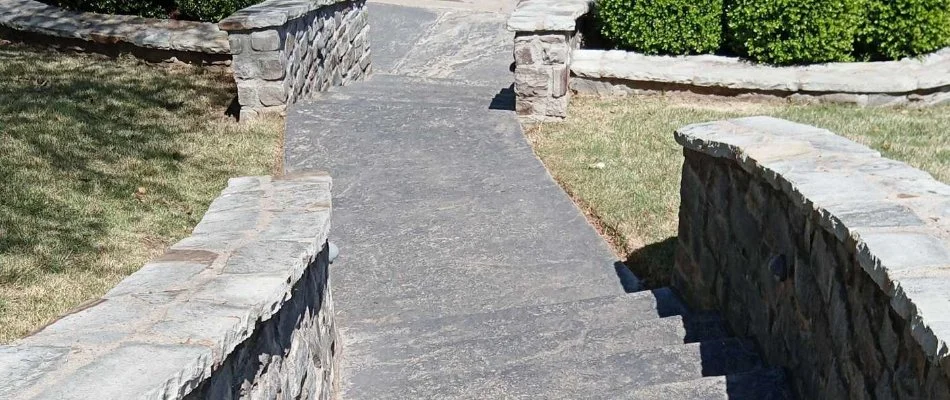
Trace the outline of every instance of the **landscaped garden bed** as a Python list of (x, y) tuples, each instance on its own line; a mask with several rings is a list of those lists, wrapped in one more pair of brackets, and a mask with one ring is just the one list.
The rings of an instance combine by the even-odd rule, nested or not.
[(533, 0), (521, 2), (508, 21), (509, 30), (515, 31), (515, 88), (518, 113), (533, 120), (554, 120), (566, 117), (571, 93), (618, 95), (660, 92), (687, 92), (728, 96), (779, 98), (801, 103), (824, 102), (879, 106), (933, 107), (950, 101), (950, 17), (945, 3), (910, 0), (887, 2), (867, 0), (865, 11), (855, 12), (853, 2), (804, 1), (785, 7), (772, 0), (703, 1), (696, 4), (674, 0), (648, 2), (605, 0), (593, 3), (582, 0)]
[(803, 64), (865, 60), (894, 60), (926, 54), (950, 45), (950, 8), (944, 0), (804, 0), (791, 2), (783, 0), (658, 0), (650, 1), (628, 0), (599, 0), (594, 3), (593, 23), (585, 34), (599, 36), (610, 47), (650, 54), (679, 55), (725, 53), (768, 64)]
[(668, 284), (676, 240), (682, 148), (674, 140), (672, 131), (690, 123), (753, 115), (770, 115), (828, 129), (878, 150), (886, 157), (897, 159), (929, 172), (942, 182), (950, 182), (950, 109), (946, 106), (927, 109), (875, 109), (841, 105), (790, 105), (780, 101), (750, 102), (730, 99), (676, 95), (605, 99), (575, 97), (569, 119), (561, 123), (535, 125), (526, 131), (536, 151), (554, 176), (588, 214), (634, 271), (656, 287)]
[(236, 90), (232, 77), (224, 72), (179, 65), (152, 66), (128, 57), (113, 59), (96, 55), (61, 53), (39, 48), (5, 43), (0, 50), (0, 160), (0, 274), (0, 342), (7, 342), (28, 333), (89, 299), (97, 298), (149, 259), (162, 252), (167, 245), (187, 235), (231, 176), (272, 174), (277, 169), (282, 123), (280, 118), (265, 118), (241, 125), (225, 114)]

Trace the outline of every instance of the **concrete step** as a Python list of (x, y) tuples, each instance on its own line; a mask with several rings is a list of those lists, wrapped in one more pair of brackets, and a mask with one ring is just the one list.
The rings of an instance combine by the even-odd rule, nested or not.
[(489, 108), (499, 110), (514, 110), (514, 93), (510, 86), (498, 87), (481, 84), (470, 84), (462, 81), (447, 79), (414, 77), (380, 74), (374, 74), (364, 81), (354, 82), (345, 86), (331, 88), (328, 92), (317, 94), (319, 101), (336, 100), (362, 100), (375, 103), (382, 102), (394, 102), (420, 104), (466, 105), (478, 108)]
[(733, 338), (721, 339), (692, 343), (639, 349), (609, 354), (561, 351), (571, 343), (560, 341), (556, 338), (535, 338), (539, 340), (550, 340), (555, 344), (548, 351), (508, 360), (500, 365), (490, 356), (477, 361), (463, 355), (456, 363), (452, 361), (452, 354), (461, 354), (458, 349), (448, 348), (443, 350), (446, 355), (436, 363), (429, 363), (425, 357), (394, 364), (373, 362), (354, 374), (345, 375), (345, 399), (394, 399), (417, 398), (448, 399), (521, 398), (568, 399), (586, 398), (609, 399), (619, 393), (662, 384), (695, 380), (710, 376), (737, 374), (761, 368), (762, 364), (750, 342)]
[[(350, 343), (348, 354), (362, 355), (361, 350), (371, 354), (376, 362), (367, 368), (352, 366), (355, 377), (364, 372), (372, 375), (377, 370), (401, 369), (408, 376), (421, 365), (437, 366), (440, 373), (451, 371), (471, 371), (471, 366), (481, 364), (495, 368), (504, 368), (517, 365), (529, 359), (540, 358), (550, 361), (562, 359), (579, 360), (593, 359), (635, 350), (688, 343), (695, 340), (722, 339), (727, 335), (719, 320), (693, 321), (686, 322), (682, 316), (622, 323), (613, 320), (608, 324), (578, 320), (553, 320), (537, 319), (525, 314), (523, 323), (512, 327), (500, 327), (496, 330), (491, 329), (489, 324), (477, 325), (460, 331), (433, 327), (429, 333), (404, 340), (390, 340), (403, 335), (387, 334), (378, 336), (368, 343)], [(510, 335), (507, 330), (519, 332)]]
[[(657, 290), (593, 298), (556, 304), (511, 308), (498, 311), (388, 324), (373, 323), (355, 323), (343, 328), (346, 333), (353, 332), (346, 346), (353, 352), (371, 348), (378, 361), (393, 362), (426, 354), (439, 354), (441, 349), (458, 347), (461, 343), (479, 353), (480, 357), (498, 347), (495, 342), (502, 340), (533, 343), (519, 343), (517, 353), (528, 354), (534, 346), (539, 353), (552, 342), (535, 338), (550, 336), (584, 336), (576, 344), (598, 349), (604, 341), (625, 341), (636, 337), (639, 346), (676, 344), (725, 337), (725, 329), (718, 315), (686, 315), (686, 309), (678, 296), (667, 288)], [(509, 352), (500, 356), (516, 354)]]
[(609, 398), (616, 399), (644, 400), (651, 399), (703, 400), (716, 399), (743, 400), (788, 400), (794, 398), (787, 384), (785, 372), (779, 368), (760, 368), (746, 372), (722, 376), (706, 377), (693, 380), (656, 385), (633, 389), (623, 388), (612, 394)]

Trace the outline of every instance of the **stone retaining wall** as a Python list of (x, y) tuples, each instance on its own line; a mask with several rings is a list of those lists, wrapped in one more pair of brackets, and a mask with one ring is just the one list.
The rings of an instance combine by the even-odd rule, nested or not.
[(333, 318), (333, 306), (328, 275), (329, 262), (326, 244), (330, 214), (330, 178), (324, 174), (310, 174), (281, 179), (254, 177), (232, 179), (190, 236), (172, 246), (163, 256), (151, 261), (107, 293), (37, 332), (8, 346), (0, 346), (0, 399), (185, 399), (289, 398), (332, 399), (337, 378), (336, 355), (340, 350)]
[(369, 28), (365, 8), (365, 0), (268, 0), (257, 5), (244, 9), (221, 21), (219, 27), (228, 32), (233, 61), (234, 74), (238, 89), (238, 99), (241, 106), (241, 119), (252, 118), (263, 112), (282, 112), (286, 106), (332, 86), (341, 85), (363, 78), (370, 70)]
[(950, 187), (905, 164), (880, 157), (879, 153), (824, 130), (772, 118), (755, 117), (688, 126), (677, 131), (676, 140), (684, 147), (678, 251), (673, 285), (696, 306), (720, 309), (737, 335), (755, 337), (769, 364), (787, 367), (796, 394), (801, 398), (950, 399), (950, 352), (946, 341), (950, 336), (950, 273)]
[(110, 15), (66, 10), (32, 0), (0, 0), (0, 29), (7, 37), (74, 47), (111, 54), (130, 52), (140, 57), (153, 61), (179, 61), (203, 64), (227, 64), (231, 60), (227, 34), (212, 23), (146, 18), (124, 15)]
[(866, 106), (910, 106), (927, 107), (950, 102), (950, 47), (917, 59), (883, 62), (834, 63), (806, 66), (778, 67), (745, 62), (736, 58), (711, 55), (689, 56), (649, 56), (626, 51), (577, 50), (572, 54), (570, 68), (575, 77), (571, 80), (571, 89), (577, 93), (604, 95), (619, 95), (675, 91), (727, 96), (764, 97), (784, 98), (797, 102), (817, 102), (848, 103)]
[(932, 106), (950, 102), (950, 47), (921, 58), (889, 62), (835, 63), (807, 66), (779, 67), (749, 63), (736, 58), (710, 55), (690, 56), (648, 56), (633, 52), (577, 49), (582, 40), (576, 20), (590, 12), (592, 0), (521, 0), (508, 21), (508, 28), (515, 32), (515, 88), (518, 114), (532, 120), (558, 120), (567, 116), (567, 106), (572, 93), (615, 95), (676, 91), (716, 95), (782, 98), (800, 102), (825, 102), (848, 103), (870, 106)]

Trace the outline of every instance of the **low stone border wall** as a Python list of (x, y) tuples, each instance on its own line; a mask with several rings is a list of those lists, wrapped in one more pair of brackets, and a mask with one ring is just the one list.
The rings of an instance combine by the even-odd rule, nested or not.
[(566, 117), (571, 92), (604, 95), (621, 95), (647, 92), (684, 91), (705, 94), (733, 96), (767, 96), (805, 102), (837, 102), (873, 106), (893, 106), (897, 105), (930, 106), (950, 102), (950, 47), (921, 58), (889, 62), (837, 63), (796, 67), (777, 67), (748, 63), (735, 58), (710, 55), (694, 56), (648, 56), (632, 52), (577, 49), (580, 42), (576, 19), (589, 13), (592, 2), (587, 0), (521, 0), (508, 21), (508, 28), (515, 32), (515, 88), (518, 114), (533, 120), (557, 120)]
[(155, 61), (174, 60), (207, 64), (227, 64), (230, 60), (230, 49), (226, 32), (221, 30), (213, 23), (143, 18), (134, 16), (101, 14), (69, 11), (32, 0), (0, 0), (0, 28), (4, 28), (8, 35), (15, 37), (50, 42), (49, 38), (55, 38), (57, 43), (65, 41), (67, 45), (109, 53), (113, 50), (129, 51), (141, 57)]
[(328, 272), (327, 239), (330, 215), (330, 178), (323, 173), (285, 178), (253, 177), (232, 179), (190, 236), (172, 246), (163, 256), (150, 262), (103, 296), (37, 332), (8, 346), (0, 346), (0, 399), (185, 399), (282, 398), (331, 399), (337, 377), (336, 355), (340, 350), (334, 323)]
[(691, 56), (648, 56), (632, 52), (593, 50), (576, 50), (572, 56), (571, 70), (575, 76), (570, 87), (577, 93), (604, 95), (620, 95), (662, 91), (680, 91), (729, 96), (764, 96), (786, 98), (800, 102), (822, 102), (851, 103), (866, 106), (931, 106), (950, 102), (950, 47), (919, 59), (883, 62), (834, 63), (806, 66), (778, 67), (748, 63), (735, 58), (711, 55)]
[(68, 11), (31, 0), (0, 0), (0, 32), (17, 38), (75, 47), (110, 54), (129, 52), (139, 57), (154, 61), (174, 60), (204, 64), (231, 64), (237, 86), (241, 120), (251, 119), (262, 113), (279, 113), (299, 99), (306, 99), (313, 93), (361, 79), (370, 73), (370, 50), (365, 0), (269, 0), (241, 10), (216, 24)]
[(268, 0), (240, 11), (218, 23), (221, 29), (228, 31), (233, 57), (234, 76), (237, 83), (242, 120), (266, 112), (281, 112), (288, 105), (308, 96), (312, 93), (360, 79), (370, 72), (369, 28), (365, 11), (365, 0)]
[(947, 399), (950, 395), (950, 297), (946, 289), (950, 284), (950, 187), (903, 163), (883, 158), (875, 151), (821, 129), (766, 117), (754, 117), (688, 126), (676, 131), (676, 139), (684, 148), (678, 247), (673, 285), (695, 305), (720, 309), (737, 335), (755, 337), (769, 364), (788, 367), (794, 391), (801, 398)]

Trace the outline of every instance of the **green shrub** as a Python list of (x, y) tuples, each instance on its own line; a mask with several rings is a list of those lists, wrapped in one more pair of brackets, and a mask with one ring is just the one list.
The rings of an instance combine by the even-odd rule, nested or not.
[(205, 21), (219, 21), (230, 15), (236, 11), (261, 2), (263, 0), (176, 0), (178, 8), (183, 18)]
[(950, 45), (950, 0), (867, 0), (867, 17), (858, 42), (859, 52), (864, 58), (879, 59), (896, 59), (928, 53)]
[(775, 64), (817, 63), (853, 60), (855, 40), (863, 24), (865, 0), (733, 0), (727, 7), (726, 15), (729, 33), (730, 48), (757, 61)]
[(170, 13), (175, 8), (174, 4), (174, 0), (41, 0), (45, 3), (72, 10), (85, 11), (109, 14), (115, 14), (136, 15), (153, 18), (168, 18)]
[(708, 53), (716, 51), (720, 46), (722, 35), (722, 26), (723, 0), (599, 0), (596, 4), (596, 16), (603, 36), (619, 47), (649, 54), (685, 54)]
[(112, 14), (136, 15), (153, 18), (168, 18), (174, 14), (176, 18), (212, 22), (217, 22), (238, 10), (260, 2), (263, 0), (41, 0), (49, 4), (59, 6), (67, 9)]

